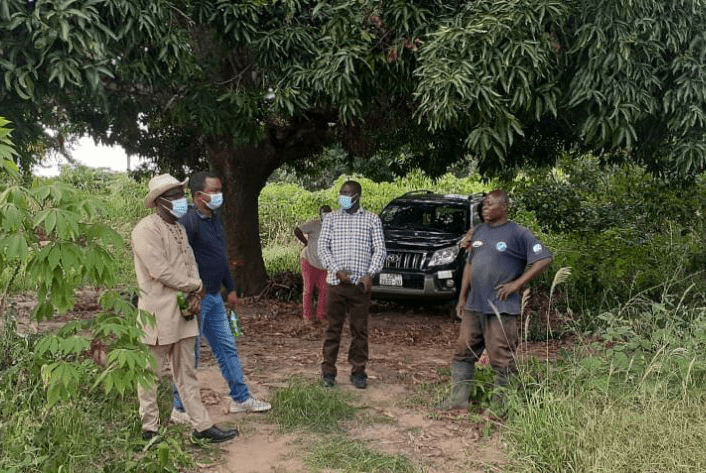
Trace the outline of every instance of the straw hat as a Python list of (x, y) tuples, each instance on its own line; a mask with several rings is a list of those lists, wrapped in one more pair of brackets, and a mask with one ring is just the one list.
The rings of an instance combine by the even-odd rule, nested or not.
[(187, 179), (181, 182), (168, 174), (162, 174), (152, 178), (149, 182), (149, 191), (144, 201), (145, 207), (152, 208), (156, 206), (154, 201), (158, 197), (173, 188), (185, 186), (189, 179)]

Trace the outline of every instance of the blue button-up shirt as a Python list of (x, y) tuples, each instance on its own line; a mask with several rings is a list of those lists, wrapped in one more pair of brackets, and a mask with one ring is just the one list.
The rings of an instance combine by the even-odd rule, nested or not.
[(211, 217), (203, 215), (194, 207), (189, 207), (187, 214), (179, 220), (185, 228), (189, 243), (193, 250), (203, 285), (207, 294), (219, 294), (222, 284), (229, 293), (236, 289), (228, 264), (224, 231), (221, 220), (215, 211)]
[(337, 285), (341, 283), (335, 275), (339, 271), (346, 271), (351, 274), (350, 279), (353, 284), (357, 284), (361, 277), (376, 274), (382, 270), (386, 254), (382, 225), (379, 216), (359, 208), (355, 213), (350, 213), (340, 210), (325, 214), (318, 244), (318, 251), (319, 257), (324, 266), (328, 270), (327, 283), (331, 285)]

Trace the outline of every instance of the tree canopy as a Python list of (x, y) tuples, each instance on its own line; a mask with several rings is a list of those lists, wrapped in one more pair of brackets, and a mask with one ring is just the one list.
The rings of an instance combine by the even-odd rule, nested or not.
[(606, 152), (647, 165), (654, 173), (692, 173), (703, 169), (706, 147), (704, 128), (706, 1), (700, 0), (476, 0), (470, 1), (410, 0), (373, 1), (231, 0), (7, 0), (0, 5), (0, 101), (2, 112), (14, 123), (19, 154), (29, 160), (43, 126), (88, 133), (104, 143), (119, 143), (129, 152), (152, 157), (160, 168), (177, 174), (209, 165), (225, 178), (227, 225), (230, 229), (229, 255), (246, 293), (261, 289), (265, 278), (257, 234), (257, 197), (268, 176), (284, 163), (315, 158), (325, 145), (338, 141), (352, 156), (363, 157), (407, 148), (413, 165), (436, 173), (466, 154), (474, 157), (482, 174), (513, 172), (528, 164), (550, 164), (565, 150)]

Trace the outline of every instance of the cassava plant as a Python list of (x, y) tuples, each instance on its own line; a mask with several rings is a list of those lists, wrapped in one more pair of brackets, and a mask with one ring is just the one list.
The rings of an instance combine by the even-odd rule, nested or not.
[[(62, 182), (36, 185), (30, 188), (24, 185), (11, 158), (14, 153), (6, 120), (0, 118), (0, 204), (0, 267), (12, 268), (0, 302), (0, 311), (7, 302), (16, 275), (21, 271), (25, 272), (36, 289), (37, 303), (30, 316), (39, 321), (49, 319), (57, 312), (65, 312), (74, 306), (74, 289), (87, 284), (108, 287), (115, 286), (115, 261), (112, 251), (124, 243), (119, 234), (98, 220), (99, 202), (89, 197), (82, 196), (74, 187)], [(102, 386), (107, 393), (114, 389), (121, 394), (138, 382), (150, 382), (148, 354), (139, 342), (140, 333), (136, 323), (137, 317), (149, 317), (138, 313), (128, 297), (113, 291), (101, 296), (103, 311), (92, 320), (70, 322), (53, 334), (47, 334), (37, 345), (36, 358), (40, 365), (50, 404), (76, 394), (80, 386), (91, 385), (88, 379), (97, 376), (92, 383), (94, 388)], [(86, 356), (91, 348), (96, 363)]]

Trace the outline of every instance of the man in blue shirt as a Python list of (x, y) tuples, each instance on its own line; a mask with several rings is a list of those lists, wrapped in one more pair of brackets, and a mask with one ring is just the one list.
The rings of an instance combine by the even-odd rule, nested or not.
[(368, 311), (370, 303), (373, 276), (381, 271), (386, 256), (386, 252), (381, 221), (377, 215), (366, 211), (360, 207), (361, 187), (357, 181), (347, 181), (341, 188), (339, 194), (340, 210), (327, 214), (324, 218), (320, 235), (318, 252), (322, 263), (328, 271), (326, 314), (328, 325), (324, 337), (322, 371), (323, 384), (329, 387), (334, 386), (337, 372), (336, 365), (343, 325), (348, 313), (352, 340), (349, 348), (348, 359), (352, 366), (351, 382), (356, 388), (363, 389), (367, 387), (366, 365), (368, 360)]
[(507, 219), (508, 199), (505, 191), (495, 190), (484, 198), (482, 206), (483, 223), (475, 227), (465, 265), (457, 309), (458, 315), (462, 321), (458, 340), (452, 363), (453, 386), (451, 396), (439, 406), (443, 408), (467, 407), (474, 376), (474, 368), (483, 351), (487, 349), (490, 363), (496, 373), (495, 384), (501, 386), (507, 384), (508, 378), (516, 369), (515, 356), (518, 343), (517, 320), (521, 312), (519, 292), (523, 286), (540, 275), (552, 261), (552, 255), (529, 230)]
[[(223, 226), (216, 210), (222, 205), (223, 200), (221, 180), (213, 173), (200, 172), (191, 177), (189, 184), (194, 204), (179, 221), (184, 226), (197, 263), (199, 272), (206, 294), (201, 303), (200, 332), (205, 335), (219, 364), (220, 370), (229, 387), (231, 400), (229, 407), (229, 412), (262, 412), (271, 409), (270, 404), (252, 397), (244, 381), (234, 336), (231, 331), (221, 293), (221, 286), (225, 286), (227, 293), (227, 304), (229, 308), (234, 308), (237, 302), (237, 295), (232, 277), (228, 266)], [(188, 415), (184, 411), (178, 391), (173, 386), (174, 404), (171, 418), (174, 423), (188, 423)], [(198, 366), (199, 342), (197, 337), (195, 357)]]

